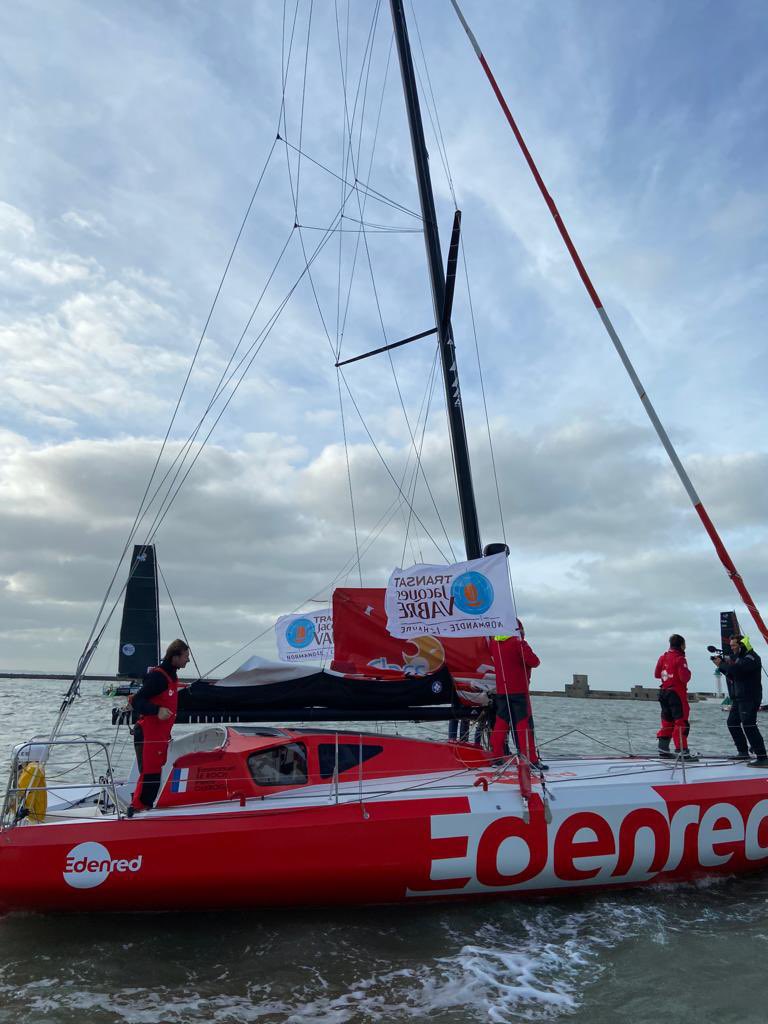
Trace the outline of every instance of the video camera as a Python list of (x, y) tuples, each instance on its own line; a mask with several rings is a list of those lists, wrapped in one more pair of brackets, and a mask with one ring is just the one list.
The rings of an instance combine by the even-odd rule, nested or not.
[(707, 649), (710, 654), (710, 660), (714, 662), (716, 658), (724, 659), (726, 657), (722, 649), (717, 648), (712, 645), (707, 645)]

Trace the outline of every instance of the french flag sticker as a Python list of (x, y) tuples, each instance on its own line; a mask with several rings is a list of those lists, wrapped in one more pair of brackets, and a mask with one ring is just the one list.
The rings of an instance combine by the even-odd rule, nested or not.
[(171, 788), (172, 792), (177, 793), (187, 792), (187, 788), (189, 769), (187, 768), (174, 768), (172, 773)]

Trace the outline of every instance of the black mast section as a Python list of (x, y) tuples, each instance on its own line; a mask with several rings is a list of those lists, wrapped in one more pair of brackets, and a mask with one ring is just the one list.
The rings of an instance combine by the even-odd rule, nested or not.
[(402, 0), (390, 0), (393, 23), (398, 52), (414, 158), (424, 229), (424, 234), (443, 373), (454, 467), (467, 558), (479, 558), (482, 550), (464, 420), (454, 342), (449, 311), (446, 317), (446, 286), (432, 185), (419, 101)]

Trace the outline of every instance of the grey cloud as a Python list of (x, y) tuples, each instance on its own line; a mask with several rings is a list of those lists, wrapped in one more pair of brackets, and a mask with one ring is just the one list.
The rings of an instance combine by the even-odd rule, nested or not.
[[(48, 61), (39, 4), (3, 12), (11, 79), (10, 146), (2, 166), (8, 202), (0, 205), (0, 239), (17, 269), (2, 301), (0, 328), (7, 424), (30, 439), (1, 437), (0, 576), (3, 661), (53, 666), (73, 661), (116, 559), (238, 225), (275, 128), (279, 100), (279, 9), (235, 3), (214, 15), (202, 4), (100, 8), (76, 3), (44, 12), (62, 60)], [(627, 34), (620, 10), (585, 27), (577, 13), (518, 3), (513, 20), (479, 6), (472, 16), (553, 193), (707, 504), (758, 596), (767, 592), (760, 554), (766, 506), (763, 365), (764, 232), (743, 226), (766, 202), (760, 152), (738, 165), (717, 144), (721, 130), (735, 153), (757, 121), (757, 93), (727, 80), (708, 124), (705, 160), (692, 111), (712, 72), (699, 58), (702, 37), (741, 22), (729, 9), (694, 26), (684, 98), (672, 93), (679, 60), (663, 53), (674, 15), (662, 5), (632, 13), (639, 59), (603, 60)], [(559, 683), (574, 670), (596, 671), (603, 686), (638, 681), (671, 627), (702, 639), (731, 593), (693, 513), (661, 454), (564, 251), (457, 25), (417, 5), (460, 204), (507, 527), (520, 603), (545, 659), (538, 681)], [(333, 366), (308, 280), (304, 280), (234, 401), (160, 534), (160, 559), (197, 645), (214, 660), (327, 583), (355, 551)], [(172, 450), (193, 426), (295, 218), (280, 150), (257, 201), (172, 437)], [(426, 328), (432, 316), (419, 234), (370, 233), (367, 238), (376, 275), (375, 295), (361, 248), (342, 351), (349, 355)], [(315, 20), (303, 144), (311, 155), (337, 170), (343, 119), (333, 18)], [(394, 381), (384, 361), (372, 360), (347, 371), (351, 388), (398, 479), (406, 466), (407, 438)], [(456, 333), (484, 535), (497, 536), (496, 498), (485, 441), (466, 292), (461, 284), (455, 306)], [(373, 186), (413, 207), (416, 194), (396, 68), (392, 63), (372, 176)], [(359, 532), (372, 531), (397, 495), (344, 395)], [(460, 548), (441, 397), (435, 398), (424, 450), (424, 466), (455, 547)], [(303, 159), (297, 219), (307, 226), (326, 224), (340, 199), (338, 181)], [(433, 360), (431, 340), (393, 356), (406, 408), (414, 420)], [(402, 557), (404, 520), (399, 512), (363, 560), (364, 579), (378, 584)], [(338, 238), (312, 268), (329, 333), (336, 339)], [(299, 273), (303, 260), (297, 234), (248, 339)], [(389, 41), (383, 27), (366, 102), (375, 112)], [(411, 225), (411, 219), (370, 200), (364, 217), (388, 228)], [(436, 539), (442, 532), (419, 481), (416, 507)], [(342, 235), (343, 297), (357, 235)], [(452, 214), (448, 186), (437, 180), (444, 237)], [(434, 547), (412, 523), (413, 551), (434, 559)], [(288, 96), (289, 134), (298, 136), (299, 92)], [(363, 50), (367, 19), (352, 23), (352, 53)], [(373, 120), (364, 133), (360, 174), (367, 175)], [(353, 201), (348, 208), (350, 232), (361, 213)], [(302, 67), (295, 63), (290, 85), (301, 84)], [(558, 53), (542, 77), (543, 54)]]
[[(729, 584), (691, 521), (681, 522), (679, 506), (650, 487), (631, 485), (654, 464), (637, 432), (624, 423), (586, 429), (577, 424), (531, 437), (501, 430), (498, 437), (502, 475), (516, 482), (510, 493), (526, 501), (506, 516), (519, 607), (547, 658), (540, 682), (581, 670), (614, 674), (616, 685), (634, 682), (649, 653), (673, 627), (702, 642), (713, 635), (721, 605), (734, 606)], [(209, 448), (158, 536), (159, 557), (187, 629), (193, 631), (200, 656), (211, 663), (314, 594), (327, 600), (329, 582), (354, 555), (343, 448), (325, 449), (316, 459), (273, 436), (253, 437), (247, 449)], [(154, 441), (75, 442), (39, 449), (6, 436), (4, 485), (14, 498), (0, 509), (0, 553), (5, 661), (15, 664), (34, 653), (43, 668), (66, 649), (72, 662), (85, 632), (116, 561), (157, 447)], [(396, 493), (368, 452), (354, 447), (350, 452), (361, 543), (393, 501)], [(363, 559), (364, 583), (379, 586), (402, 556), (403, 518), (397, 515)], [(458, 549), (447, 446), (432, 439), (425, 465)], [(736, 550), (749, 567), (757, 594), (768, 585), (768, 566), (751, 545)], [(480, 507), (491, 508), (494, 497), (486, 459), (476, 463)], [(751, 524), (748, 493), (739, 519), (739, 503), (732, 505), (729, 529)], [(620, 669), (605, 651), (623, 637)], [(394, 467), (405, 465), (405, 451), (391, 447), (388, 454)], [(422, 491), (418, 510), (434, 526)], [(271, 654), (269, 633), (256, 649)]]

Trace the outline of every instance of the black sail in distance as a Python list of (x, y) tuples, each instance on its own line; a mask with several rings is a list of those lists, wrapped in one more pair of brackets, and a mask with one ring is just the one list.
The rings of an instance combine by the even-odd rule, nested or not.
[(131, 560), (131, 570), (125, 593), (120, 634), (120, 641), (118, 675), (141, 678), (149, 667), (157, 665), (160, 659), (159, 605), (156, 561), (154, 545), (135, 545)]
[(729, 641), (732, 636), (737, 635), (741, 635), (740, 629), (735, 611), (725, 611), (720, 613), (721, 648), (727, 654), (729, 651)]

